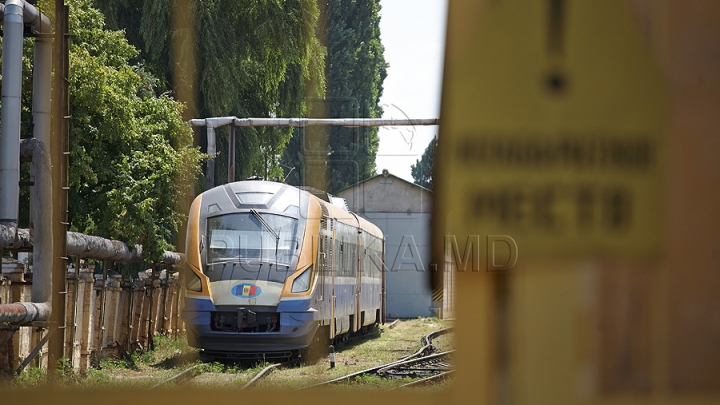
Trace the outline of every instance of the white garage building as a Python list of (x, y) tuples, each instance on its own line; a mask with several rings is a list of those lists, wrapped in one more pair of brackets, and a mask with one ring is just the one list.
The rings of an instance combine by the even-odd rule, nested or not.
[(386, 238), (386, 292), (387, 296), (386, 311), (388, 318), (405, 318), (437, 316), (432, 305), (432, 296), (429, 283), (430, 257), (430, 225), (432, 206), (432, 191), (385, 172), (339, 192), (338, 196), (345, 199), (350, 210), (369, 220), (381, 228)]

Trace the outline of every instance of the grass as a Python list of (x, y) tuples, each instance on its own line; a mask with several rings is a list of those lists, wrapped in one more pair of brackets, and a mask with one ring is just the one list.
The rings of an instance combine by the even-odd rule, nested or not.
[[(422, 318), (398, 322), (392, 329), (384, 328), (378, 338), (369, 338), (346, 345), (342, 344), (336, 347), (335, 368), (331, 369), (327, 356), (314, 365), (278, 370), (257, 383), (257, 388), (299, 388), (337, 378), (351, 373), (394, 361), (400, 358), (413, 353), (421, 347), (421, 338), (430, 332), (452, 326), (452, 322), (439, 320), (435, 318)], [(384, 380), (376, 383), (371, 377), (369, 381), (359, 380), (346, 386), (359, 387), (369, 384), (375, 386), (381, 385), (386, 388), (392, 388), (404, 384), (398, 380)]]
[[(155, 351), (133, 353), (131, 361), (107, 356), (99, 357), (99, 365), (82, 373), (74, 372), (67, 359), (62, 360), (58, 368), (61, 385), (71, 388), (104, 388), (119, 387), (133, 389), (146, 389), (170, 378), (193, 366), (197, 366), (193, 371), (183, 378), (164, 384), (162, 388), (170, 388), (178, 384), (207, 388), (239, 389), (270, 363), (247, 365), (215, 362), (201, 363), (196, 350), (188, 346), (185, 338), (173, 339), (157, 335), (154, 341)], [(336, 346), (335, 367), (331, 369), (327, 355), (314, 364), (276, 370), (255, 384), (255, 388), (274, 389), (295, 389), (326, 381), (393, 361), (412, 353), (421, 347), (421, 338), (430, 332), (451, 326), (453, 322), (439, 320), (435, 318), (421, 318), (396, 322), (393, 328), (381, 327), (380, 337), (368, 337)], [(45, 371), (38, 368), (28, 368), (21, 375), (13, 377), (6, 385), (16, 388), (31, 389), (46, 384), (47, 376)], [(412, 380), (396, 379), (392, 380), (371, 376), (364, 376), (341, 386), (347, 388), (393, 389)], [(433, 343), (441, 351), (452, 349), (452, 333), (435, 339)], [(450, 384), (446, 382), (429, 387), (431, 389), (440, 389)]]

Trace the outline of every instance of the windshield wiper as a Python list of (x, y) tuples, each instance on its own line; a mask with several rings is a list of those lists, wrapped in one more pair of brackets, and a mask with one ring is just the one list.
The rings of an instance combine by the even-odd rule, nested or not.
[(276, 248), (275, 252), (276, 260), (277, 262), (277, 255), (279, 244), (280, 237), (278, 233), (277, 234), (255, 209), (251, 209), (250, 212), (260, 223), (263, 227), (275, 237), (276, 243)]

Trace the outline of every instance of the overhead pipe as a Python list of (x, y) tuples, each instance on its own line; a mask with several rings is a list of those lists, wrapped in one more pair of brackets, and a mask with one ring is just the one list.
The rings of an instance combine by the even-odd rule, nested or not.
[[(121, 263), (127, 263), (142, 262), (142, 245), (135, 245), (132, 251), (124, 242), (72, 232), (67, 232), (67, 255), (101, 260), (106, 259)], [(52, 311), (49, 303), (33, 302), (20, 302), (11, 304), (0, 304), (0, 324), (5, 322), (17, 325), (22, 325), (37, 321), (48, 320)], [(185, 262), (185, 255), (177, 252), (165, 251), (163, 255), (158, 261), (167, 265), (179, 265)], [(33, 245), (26, 229), (19, 229), (20, 243), (27, 247)], [(33, 286), (35, 285), (37, 273), (35, 273), (33, 279)]]
[(236, 127), (297, 127), (320, 126), (361, 127), (396, 126), (417, 126), (439, 125), (439, 118), (421, 119), (381, 119), (359, 118), (322, 119), (304, 118), (238, 118), (233, 116), (231, 117), (217, 117), (201, 119), (191, 119), (190, 122), (192, 126), (205, 126), (207, 129), (207, 138), (208, 142), (207, 153), (212, 156), (216, 153), (216, 147), (215, 128), (228, 125), (232, 125)]
[(238, 127), (297, 127), (320, 126), (361, 127), (402, 126), (418, 126), (439, 125), (439, 118), (407, 119), (360, 118), (338, 118), (326, 119), (304, 118), (248, 118), (226, 117), (213, 117), (215, 118), (197, 119), (190, 120), (191, 125), (196, 126), (205, 126), (209, 129), (232, 124)]
[(207, 153), (211, 158), (206, 168), (206, 188), (214, 188), (214, 162), (212, 158), (217, 152), (215, 128), (228, 125), (235, 127), (298, 127), (321, 126), (358, 127), (403, 126), (418, 126), (439, 125), (439, 118), (421, 119), (400, 119), (346, 118), (323, 119), (305, 118), (239, 118), (231, 116), (229, 117), (216, 117), (201, 119), (190, 119), (190, 125), (199, 127), (203, 126), (207, 128)]
[[(67, 254), (70, 256), (76, 256), (85, 258), (102, 259), (108, 259), (115, 262), (126, 263), (143, 262), (142, 256), (143, 248), (141, 245), (135, 245), (132, 251), (124, 242), (106, 239), (101, 237), (86, 235), (74, 232), (67, 232)], [(178, 265), (185, 262), (185, 255), (175, 252), (165, 251), (162, 257), (158, 258), (159, 262), (170, 265)]]
[[(67, 243), (66, 247), (68, 256), (101, 260), (107, 259), (119, 263), (138, 263), (146, 261), (142, 258), (143, 249), (142, 245), (137, 244), (131, 249), (125, 242), (74, 232), (67, 232)], [(18, 229), (18, 237), (15, 245), (4, 245), (0, 244), (0, 249), (8, 249), (33, 248), (33, 242), (28, 229)], [(155, 262), (167, 265), (180, 265), (185, 263), (185, 255), (181, 253), (170, 251), (164, 251), (161, 257), (155, 258)]]

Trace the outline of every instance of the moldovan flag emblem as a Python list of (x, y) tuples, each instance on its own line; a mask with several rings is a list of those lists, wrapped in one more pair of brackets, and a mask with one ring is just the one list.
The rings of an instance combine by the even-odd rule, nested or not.
[(257, 286), (244, 285), (243, 287), (242, 296), (253, 296), (256, 294)]
[(247, 284), (239, 284), (234, 286), (231, 290), (232, 294), (238, 297), (247, 298), (252, 298), (257, 296), (261, 294), (261, 288), (255, 285)]

